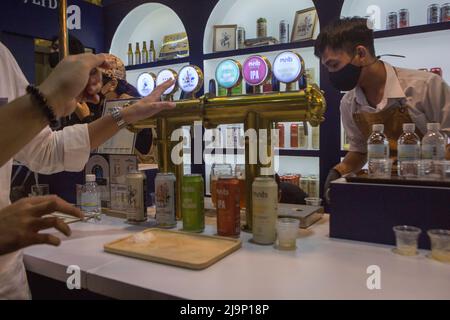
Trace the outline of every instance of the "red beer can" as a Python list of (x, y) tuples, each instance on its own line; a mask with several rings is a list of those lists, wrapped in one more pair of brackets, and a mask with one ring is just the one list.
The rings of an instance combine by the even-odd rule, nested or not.
[(291, 127), (290, 131), (290, 135), (291, 147), (293, 148), (297, 148), (299, 147), (298, 134), (298, 124), (292, 124)]
[(285, 127), (283, 123), (279, 123), (277, 124), (277, 128), (279, 131), (279, 148), (285, 148)]
[(217, 197), (217, 231), (219, 236), (232, 237), (239, 237), (241, 228), (240, 227), (240, 193), (239, 180), (232, 176), (224, 176), (219, 178), (216, 189)]
[(431, 72), (436, 74), (442, 77), (443, 73), (441, 68), (437, 67), (435, 68), (431, 68), (430, 71)]

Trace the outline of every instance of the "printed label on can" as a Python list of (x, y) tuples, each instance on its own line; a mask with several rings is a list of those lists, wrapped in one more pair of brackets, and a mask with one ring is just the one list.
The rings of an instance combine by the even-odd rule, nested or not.
[(275, 242), (276, 238), (276, 226), (278, 202), (278, 185), (272, 180), (268, 180), (268, 182), (260, 182), (256, 181), (253, 185), (253, 239), (254, 243), (265, 244), (271, 244)]
[(157, 178), (155, 181), (155, 189), (156, 211), (156, 219), (159, 225), (163, 227), (167, 227), (176, 225), (176, 215), (175, 198), (176, 194), (175, 189), (175, 181), (173, 176), (171, 180), (162, 178)]

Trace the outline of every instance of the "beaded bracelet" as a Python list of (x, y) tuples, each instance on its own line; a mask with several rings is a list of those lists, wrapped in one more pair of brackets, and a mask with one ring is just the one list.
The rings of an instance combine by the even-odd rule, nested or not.
[(47, 117), (51, 127), (55, 128), (59, 126), (59, 122), (52, 108), (48, 104), (47, 100), (41, 92), (36, 86), (32, 85), (28, 85), (26, 89), (26, 92), (32, 96), (37, 102), (39, 107), (41, 108), (45, 115)]

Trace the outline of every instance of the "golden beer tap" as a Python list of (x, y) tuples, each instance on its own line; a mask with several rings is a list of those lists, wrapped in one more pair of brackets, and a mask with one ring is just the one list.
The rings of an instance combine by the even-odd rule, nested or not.
[[(164, 172), (175, 172), (177, 179), (177, 201), (181, 204), (181, 183), (183, 176), (183, 165), (174, 165), (171, 160), (171, 151), (179, 142), (170, 140), (173, 131), (187, 125), (191, 126), (196, 121), (201, 121), (206, 129), (211, 129), (223, 124), (244, 123), (244, 130), (254, 129), (259, 140), (260, 129), (267, 129), (268, 137), (276, 122), (297, 122), (308, 121), (314, 128), (324, 121), (324, 116), (326, 109), (326, 103), (323, 93), (317, 85), (308, 85), (306, 90), (294, 91), (220, 97), (210, 97), (208, 94), (196, 99), (176, 101), (176, 108), (162, 112), (151, 118), (141, 121), (133, 126), (130, 130), (137, 130), (157, 126), (157, 141), (159, 156), (158, 162), (160, 170)], [(245, 152), (246, 164), (246, 229), (251, 230), (253, 210), (252, 205), (252, 183), (264, 166), (259, 162), (250, 165), (250, 149), (256, 147), (250, 145), (246, 138)], [(177, 219), (182, 218), (181, 205), (177, 205)]]

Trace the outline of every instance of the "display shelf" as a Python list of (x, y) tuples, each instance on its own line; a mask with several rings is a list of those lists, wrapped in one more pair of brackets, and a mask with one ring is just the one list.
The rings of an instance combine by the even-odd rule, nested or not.
[(375, 39), (385, 38), (392, 37), (403, 36), (419, 34), (445, 30), (450, 30), (450, 22), (444, 22), (440, 23), (430, 24), (408, 27), (391, 30), (386, 30), (376, 31), (374, 34)]
[(292, 43), (272, 45), (233, 50), (228, 51), (205, 54), (204, 57), (205, 60), (212, 59), (233, 57), (234, 56), (255, 54), (275, 52), (277, 51), (292, 50), (303, 48), (314, 48), (314, 40), (307, 40), (309, 41), (296, 42)]
[(130, 66), (126, 66), (126, 70), (129, 71), (147, 69), (151, 69), (164, 67), (168, 67), (184, 63), (189, 63), (189, 57), (185, 57), (185, 58), (174, 59), (166, 60), (162, 60), (150, 63), (135, 65)]
[[(413, 28), (408, 28), (388, 31), (388, 36), (392, 31), (395, 35), (396, 32), (420, 32), (420, 28), (426, 30), (429, 26), (424, 26), (427, 22), (427, 9), (430, 4), (436, 4), (441, 5), (448, 2), (448, 0), (435, 0), (431, 1), (415, 0), (399, 0), (395, 1), (389, 0), (345, 0), (341, 12), (341, 16), (347, 17), (358, 16), (364, 17), (370, 15), (375, 22), (375, 30), (386, 30), (386, 20), (389, 12), (397, 12), (401, 9), (409, 9), (410, 24)], [(439, 28), (439, 26), (430, 26), (430, 31), (436, 31), (432, 28)], [(419, 29), (415, 29), (415, 26), (420, 26)]]
[(291, 148), (279, 149), (276, 148), (275, 150), (278, 154), (279, 156), (304, 157), (319, 157), (320, 155), (320, 151), (318, 150), (311, 150), (295, 149)]
[[(175, 12), (169, 7), (159, 3), (145, 3), (135, 8), (122, 20), (113, 37), (111, 45), (110, 52), (122, 59), (125, 64), (128, 64), (127, 58), (128, 44), (131, 43), (134, 51), (136, 42), (139, 42), (142, 50), (142, 42), (146, 41), (148, 50), (150, 40), (154, 40), (156, 53), (158, 58), (164, 36), (171, 34), (182, 32), (187, 32), (181, 20)], [(155, 68), (161, 62), (155, 62)], [(132, 68), (141, 66), (129, 66)], [(153, 67), (151, 63), (149, 67)], [(172, 64), (172, 61), (167, 64)]]
[[(285, 20), (290, 25), (289, 33), (289, 37), (291, 36), (292, 26), (293, 26), (296, 12), (308, 8), (314, 7), (313, 0), (279, 0), (275, 2), (272, 0), (248, 0), (244, 1), (228, 0), (219, 0), (209, 17), (206, 27), (204, 37), (204, 52), (208, 54), (213, 52), (214, 25), (235, 25), (242, 27), (246, 30), (246, 39), (256, 38), (257, 19), (262, 17), (267, 19), (267, 36), (273, 37), (279, 40), (279, 24), (281, 20)], [(313, 37), (314, 39), (319, 32), (319, 22), (318, 19)], [(254, 52), (245, 52), (249, 54)]]

